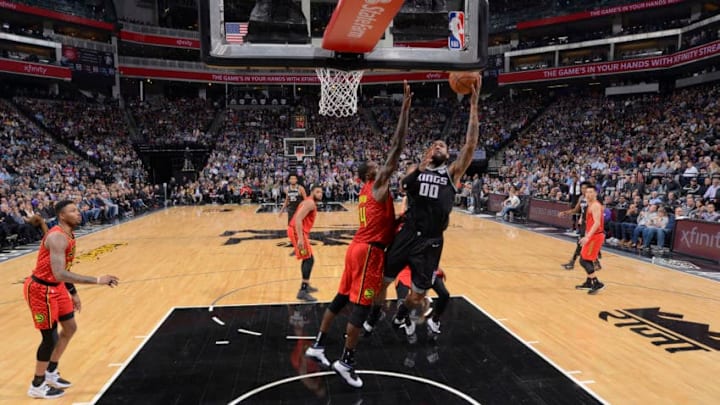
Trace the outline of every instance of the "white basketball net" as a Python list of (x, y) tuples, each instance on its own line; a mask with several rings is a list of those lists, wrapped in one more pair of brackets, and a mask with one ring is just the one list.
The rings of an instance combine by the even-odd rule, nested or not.
[(363, 75), (364, 71), (345, 71), (327, 68), (320, 68), (315, 70), (321, 83), (321, 96), (319, 104), (319, 113), (324, 116), (341, 117), (348, 117), (357, 113), (357, 93), (358, 87)]

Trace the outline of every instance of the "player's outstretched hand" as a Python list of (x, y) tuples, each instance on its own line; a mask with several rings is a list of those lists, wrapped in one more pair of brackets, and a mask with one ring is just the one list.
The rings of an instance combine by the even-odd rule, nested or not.
[(476, 106), (478, 105), (482, 84), (482, 75), (479, 75), (478, 79), (474, 84), (472, 87), (471, 106)]
[(107, 285), (111, 287), (114, 287), (118, 285), (119, 281), (119, 280), (116, 276), (110, 275), (105, 275), (98, 277), (98, 284), (103, 285)]
[(404, 94), (402, 107), (403, 111), (408, 111), (411, 105), (413, 95), (412, 91), (406, 79), (404, 82)]

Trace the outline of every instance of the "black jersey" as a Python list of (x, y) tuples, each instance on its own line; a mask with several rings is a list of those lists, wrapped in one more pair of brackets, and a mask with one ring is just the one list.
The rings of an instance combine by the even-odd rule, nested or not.
[(588, 206), (588, 202), (584, 196), (582, 196), (579, 201), (580, 207), (580, 211), (579, 222), (584, 225), (585, 220)]
[(289, 186), (287, 191), (288, 201), (288, 207), (287, 205), (288, 212), (295, 212), (302, 201), (302, 197), (300, 193), (300, 187), (298, 186), (293, 187)]
[(442, 236), (442, 232), (448, 227), (449, 215), (452, 210), (457, 190), (445, 164), (441, 166), (421, 172), (417, 170), (405, 177), (402, 181), (402, 186), (407, 195), (408, 201), (408, 207), (406, 213), (405, 223), (425, 236), (433, 238)]

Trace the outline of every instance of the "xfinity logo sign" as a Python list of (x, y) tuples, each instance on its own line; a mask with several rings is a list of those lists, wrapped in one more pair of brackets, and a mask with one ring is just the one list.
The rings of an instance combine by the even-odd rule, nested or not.
[(28, 65), (30, 64), (23, 66), (23, 70), (27, 73), (34, 74), (46, 75), (48, 69), (38, 65)]
[(17, 9), (17, 5), (13, 3), (6, 1), (4, 1), (0, 0), (0, 7), (5, 8), (13, 9), (13, 10)]
[(699, 246), (720, 249), (720, 231), (715, 234), (699, 231), (696, 226), (688, 230), (681, 230), (681, 242), (685, 247), (691, 248), (695, 246)]
[(177, 41), (176, 39), (176, 44), (180, 46), (187, 47), (192, 47), (193, 44), (191, 40), (179, 39)]

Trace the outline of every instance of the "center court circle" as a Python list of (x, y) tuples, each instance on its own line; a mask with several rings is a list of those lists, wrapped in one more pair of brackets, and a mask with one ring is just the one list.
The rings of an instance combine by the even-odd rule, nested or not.
[[(358, 370), (356, 374), (363, 375), (371, 375), (395, 378), (407, 380), (433, 387), (444, 391), (457, 399), (458, 398), (469, 404), (478, 405), (481, 403), (474, 399), (467, 394), (447, 385), (426, 378), (400, 373), (377, 370)], [(229, 403), (231, 405), (239, 404), (251, 398), (257, 398), (262, 393), (282, 385), (302, 380), (334, 375), (334, 371), (323, 371), (290, 377), (272, 382), (249, 391)], [(362, 389), (354, 391), (349, 391), (352, 393), (347, 395), (361, 399), (363, 395)], [(344, 384), (340, 378), (338, 376), (338, 382)], [(370, 395), (376, 395), (376, 393), (367, 393)]]

